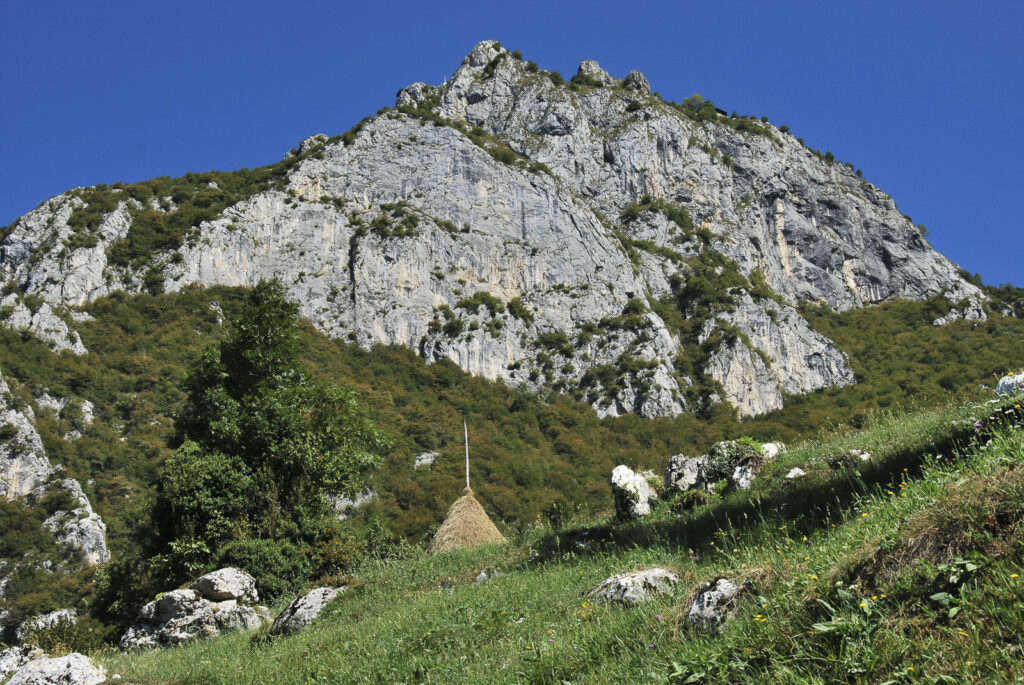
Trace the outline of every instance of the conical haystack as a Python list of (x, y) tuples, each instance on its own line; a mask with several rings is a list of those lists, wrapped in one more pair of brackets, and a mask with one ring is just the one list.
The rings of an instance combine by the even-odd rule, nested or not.
[(505, 542), (505, 539), (487, 515), (481, 505), (473, 496), (472, 491), (468, 486), (461, 497), (452, 504), (446, 518), (434, 536), (427, 549), (428, 554), (434, 554), (456, 549), (465, 549), (487, 544)]

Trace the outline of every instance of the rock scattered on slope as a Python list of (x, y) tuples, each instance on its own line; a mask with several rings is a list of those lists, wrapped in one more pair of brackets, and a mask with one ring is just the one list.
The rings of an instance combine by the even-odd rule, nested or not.
[(644, 602), (656, 595), (668, 593), (678, 581), (678, 576), (664, 568), (652, 568), (647, 570), (615, 575), (605, 580), (589, 592), (590, 596), (615, 604), (621, 604), (631, 606)]
[(641, 474), (636, 473), (626, 465), (619, 465), (612, 471), (611, 482), (617, 515), (623, 519), (635, 519), (650, 515), (650, 500), (654, 498), (652, 491), (647, 479)]
[(415, 456), (414, 467), (416, 469), (427, 467), (432, 467), (436, 459), (440, 454), (436, 452), (425, 452)]
[(0, 320), (0, 325), (16, 330), (26, 330), (58, 352), (68, 350), (79, 356), (88, 353), (78, 333), (69, 327), (61, 318), (56, 315), (50, 305), (44, 301), (33, 314), (15, 294), (12, 293), (0, 300), (0, 309), (10, 312), (4, 319)]
[(60, 609), (27, 619), (17, 626), (16, 633), (17, 641), (22, 642), (34, 632), (53, 628), (63, 624), (72, 625), (76, 623), (78, 619), (77, 612), (73, 609)]
[(760, 452), (750, 445), (739, 441), (731, 440), (717, 443), (709, 450), (708, 454), (692, 458), (681, 454), (671, 457), (665, 473), (664, 481), (666, 492), (683, 492), (700, 489), (713, 493), (716, 483), (725, 480), (728, 488), (749, 489), (756, 477), (758, 471), (765, 460), (772, 458), (786, 448), (780, 443), (769, 443), (771, 447), (769, 452)]
[(135, 622), (120, 640), (120, 648), (125, 651), (134, 649), (186, 643), (199, 638), (216, 635), (218, 631), (212, 608), (196, 591), (189, 589), (179, 589), (167, 593), (144, 606)]
[(766, 460), (774, 459), (778, 455), (786, 452), (787, 448), (785, 444), (780, 442), (770, 442), (768, 443), (762, 443), (762, 449), (763, 455)]
[(806, 472), (802, 469), (798, 467), (794, 467), (786, 474), (785, 478), (788, 482), (806, 476)]
[(171, 591), (144, 606), (135, 622), (120, 640), (120, 648), (124, 650), (179, 644), (235, 630), (254, 630), (272, 619), (269, 610), (263, 606), (255, 605), (257, 594), (254, 578), (239, 569), (228, 567), (206, 574), (195, 581), (190, 588)]
[(1001, 378), (997, 386), (996, 391), (997, 395), (1012, 395), (1024, 393), (1024, 373), (1016, 374), (1012, 373)]
[(718, 628), (726, 619), (741, 589), (739, 585), (725, 578), (719, 578), (706, 584), (700, 591), (688, 613), (687, 620), (690, 625), (703, 630), (713, 630)]
[(45, 657), (45, 653), (35, 645), (24, 644), (19, 646), (9, 648), (0, 652), (0, 682), (4, 682), (7, 677), (32, 660), (40, 659)]
[(226, 600), (233, 600), (246, 604), (253, 604), (259, 601), (254, 577), (237, 568), (231, 567), (226, 567), (201, 576), (189, 586), (204, 598), (213, 602), (222, 602)]
[(16, 670), (6, 685), (99, 685), (107, 680), (106, 669), (84, 655), (76, 652), (62, 657), (32, 659)]
[(345, 585), (338, 587), (325, 587), (317, 588), (291, 602), (275, 620), (271, 629), (271, 634), (291, 634), (309, 625), (313, 620), (317, 618), (327, 605), (331, 601), (346, 589)]

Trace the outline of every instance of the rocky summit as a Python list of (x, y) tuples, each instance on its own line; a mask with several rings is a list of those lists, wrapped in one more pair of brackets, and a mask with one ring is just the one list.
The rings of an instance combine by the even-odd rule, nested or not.
[(5, 295), (6, 325), (43, 335), (52, 347), (87, 354), (74, 329), (76, 308), (115, 290), (177, 291), (191, 284), (253, 285), (261, 279), (279, 278), (316, 327), (335, 338), (411, 346), (430, 362), (447, 358), (472, 373), (530, 389), (570, 392), (584, 399), (602, 415), (673, 416), (726, 400), (745, 416), (781, 408), (784, 396), (855, 382), (847, 358), (832, 342), (810, 328), (796, 307), (808, 300), (842, 311), (896, 298), (923, 299), (944, 293), (961, 311), (984, 317), (979, 289), (961, 278), (955, 265), (935, 251), (888, 195), (844, 166), (763, 120), (725, 115), (696, 95), (679, 104), (663, 100), (639, 70), (617, 79), (588, 59), (569, 83), (491, 41), (475, 46), (451, 78), (438, 86), (416, 83), (398, 92), (396, 103), (341, 136), (312, 135), (278, 164), (252, 171), (190, 175), (173, 181), (72, 189), (43, 203), (2, 232), (0, 277), (18, 286)]

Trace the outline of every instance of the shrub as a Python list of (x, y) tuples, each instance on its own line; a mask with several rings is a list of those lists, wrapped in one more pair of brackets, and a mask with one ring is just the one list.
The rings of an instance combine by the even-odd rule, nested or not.
[(216, 556), (215, 567), (235, 566), (254, 576), (261, 603), (272, 603), (283, 596), (296, 592), (310, 579), (311, 565), (308, 557), (292, 542), (285, 540), (258, 539), (232, 541), (220, 549)]
[(670, 509), (674, 514), (679, 515), (700, 506), (708, 505), (712, 500), (714, 495), (704, 490), (688, 490), (677, 495), (673, 498), (670, 505)]

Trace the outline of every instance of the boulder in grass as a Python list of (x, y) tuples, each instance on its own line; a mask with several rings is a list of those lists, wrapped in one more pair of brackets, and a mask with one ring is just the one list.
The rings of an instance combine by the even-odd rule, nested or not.
[(766, 460), (774, 459), (778, 455), (786, 452), (787, 448), (785, 444), (780, 442), (770, 442), (768, 443), (762, 443), (762, 449), (763, 455)]
[(792, 481), (802, 477), (806, 476), (806, 472), (802, 469), (798, 467), (794, 467), (786, 474), (785, 479), (788, 481)]
[(646, 601), (653, 596), (668, 593), (678, 581), (678, 577), (668, 570), (661, 568), (654, 568), (646, 570), (612, 576), (601, 583), (589, 592), (590, 596), (615, 604), (630, 606)]
[(77, 653), (72, 653), (62, 657), (33, 659), (14, 672), (7, 685), (99, 685), (107, 680), (106, 670), (84, 655)]
[(719, 578), (710, 582), (703, 587), (688, 612), (687, 621), (690, 625), (702, 630), (715, 630), (725, 621), (742, 587), (725, 578)]
[(122, 637), (120, 641), (120, 648), (125, 651), (133, 649), (185, 643), (200, 638), (218, 634), (214, 612), (209, 602), (205, 601), (197, 592), (191, 589), (179, 589), (165, 594), (144, 606), (135, 622)]
[[(214, 617), (217, 627), (221, 632), (238, 631), (249, 631), (258, 629), (266, 622), (270, 622), (272, 618), (268, 608), (263, 606), (236, 606), (222, 606), (218, 610), (215, 606)], [(221, 604), (228, 604), (227, 601)]]
[(1014, 395), (1024, 393), (1024, 373), (1016, 374), (1012, 373), (1002, 378), (1001, 378), (997, 386), (996, 391), (997, 395)]
[(291, 602), (275, 620), (271, 629), (271, 634), (291, 634), (309, 625), (313, 620), (319, 616), (328, 603), (345, 590), (345, 586), (339, 587), (325, 587), (317, 588)]
[(30, 661), (45, 658), (45, 653), (39, 648), (33, 645), (28, 644), (24, 644), (19, 646), (13, 647), (0, 651), (0, 682), (4, 682), (8, 676), (15, 672)]
[(616, 512), (620, 518), (627, 519), (641, 518), (650, 514), (650, 501), (653, 497), (650, 485), (644, 476), (635, 472), (625, 465), (619, 465), (612, 471), (611, 483), (615, 501)]
[(215, 602), (221, 602), (227, 600), (234, 600), (242, 604), (255, 604), (258, 600), (255, 580), (252, 576), (237, 568), (227, 567), (203, 575), (190, 585), (191, 589), (196, 591), (205, 599)]

